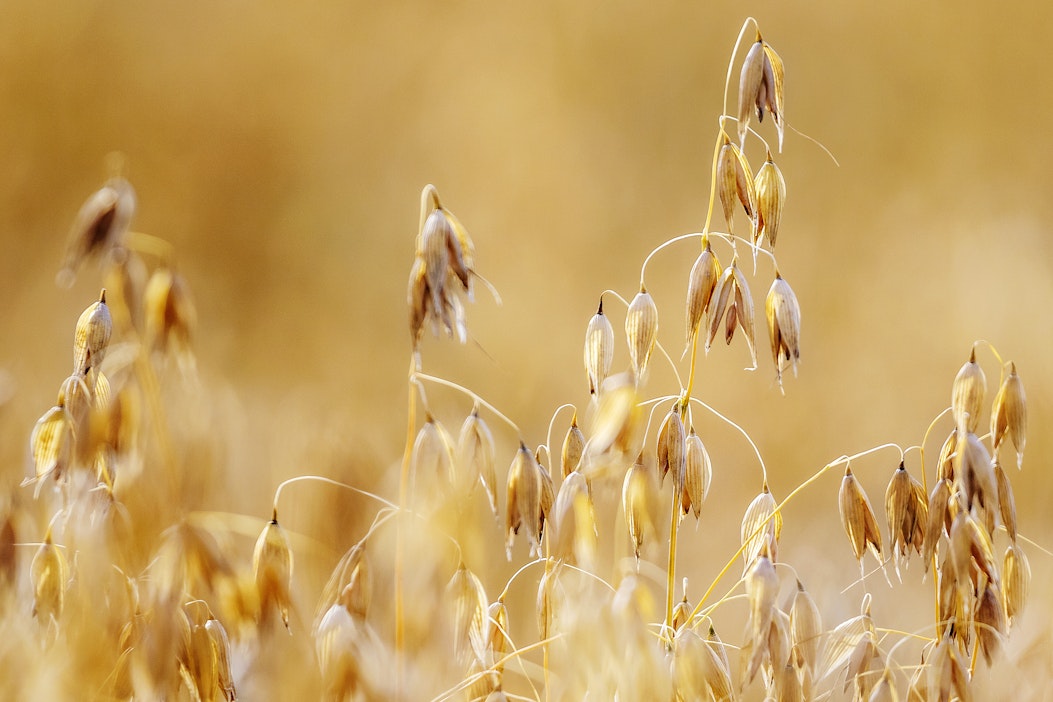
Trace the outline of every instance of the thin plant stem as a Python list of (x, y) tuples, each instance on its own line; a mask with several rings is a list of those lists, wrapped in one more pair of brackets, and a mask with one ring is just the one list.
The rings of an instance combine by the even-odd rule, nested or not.
[(287, 486), (298, 482), (307, 481), (315, 481), (343, 488), (363, 496), (368, 497), (381, 503), (391, 509), (398, 510), (399, 506), (375, 494), (335, 480), (321, 476), (311, 475), (299, 475), (286, 480), (279, 484), (275, 491), (273, 503), (273, 511), (277, 512), (278, 503), (282, 490)]
[[(401, 693), (404, 661), (405, 631), (403, 593), (403, 571), (404, 549), (402, 535), (402, 519), (396, 522), (396, 547), (394, 573), (395, 599), (395, 687), (396, 699), (402, 699)], [(399, 506), (404, 509), (408, 500), (408, 490), (411, 454), (415, 436), (416, 418), (416, 385), (413, 381), (417, 368), (418, 357), (415, 352), (411, 359), (409, 371), (407, 426), (406, 440), (400, 472), (399, 493)]]
[(762, 472), (763, 483), (767, 484), (768, 478), (765, 464), (760, 452), (755, 443), (746, 431), (740, 426), (714, 409), (708, 404), (697, 398), (690, 398), (695, 402), (726, 423), (741, 433), (752, 448), (759, 462)]
[(667, 573), (667, 582), (666, 615), (665, 622), (670, 644), (674, 635), (672, 623), (673, 622), (675, 569), (679, 515), (679, 496), (675, 488), (677, 480), (673, 479), (672, 483), (673, 487), (671, 505), (670, 528)]
[(518, 425), (499, 410), (476, 393), (457, 383), (423, 373), (419, 371), (413, 371), (410, 378), (411, 382), (424, 381), (430, 382), (450, 388), (459, 391), (471, 398), (475, 402), (485, 407), (492, 413), (508, 425), (519, 436), (523, 435)]

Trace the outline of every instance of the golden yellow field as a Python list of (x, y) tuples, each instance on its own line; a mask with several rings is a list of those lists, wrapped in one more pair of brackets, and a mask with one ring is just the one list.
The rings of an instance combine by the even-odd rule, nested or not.
[[(749, 22), (724, 89), (736, 37), (750, 13), (785, 66), (785, 144), (772, 154), (786, 180), (777, 265), (801, 304), (800, 363), (777, 384), (763, 307), (774, 274), (771, 256), (749, 252), (750, 222), (736, 204), (739, 263), (752, 291), (758, 366), (753, 372), (742, 332), (697, 354), (691, 395), (742, 427), (750, 439), (695, 403), (690, 418), (712, 461), (712, 481), (698, 521), (688, 515), (677, 532), (673, 601), (697, 604), (728, 561), (736, 561), (705, 601), (727, 650), (734, 698), (764, 699), (766, 682), (791, 700), (773, 653), (750, 683), (739, 678), (754, 632), (757, 584), (739, 584), (742, 516), (762, 488), (762, 457), (771, 494), (779, 503), (829, 462), (891, 443), (850, 463), (874, 510), (890, 558), (884, 494), (904, 448), (906, 468), (920, 481), (923, 439), (927, 494), (949, 431), (953, 381), (972, 351), (987, 377), (977, 433), (985, 446), (1004, 361), (1013, 361), (1027, 392), (1028, 431), (1021, 471), (1009, 444), (997, 451), (1014, 490), (1020, 545), (1031, 565), (1030, 594), (989, 667), (974, 649), (983, 627), (957, 637), (972, 699), (1048, 700), (1053, 673), (1053, 518), (1051, 496), (1053, 201), (1048, 195), (1053, 85), (1045, 76), (1053, 11), (1040, 4), (954, 4), (639, 3), (560, 1), (501, 3), (29, 3), (0, 4), (0, 205), (5, 254), (0, 262), (0, 695), (0, 699), (223, 699), (218, 650), (202, 634), (211, 615), (227, 632), (238, 700), (498, 698), (484, 685), (458, 690), (480, 666), (495, 666), (494, 640), (457, 641), (458, 601), (481, 636), (488, 619), (465, 603), (465, 572), (476, 575), (487, 605), (505, 590), (510, 639), (525, 651), (504, 663), (503, 693), (517, 699), (658, 699), (707, 699), (684, 682), (691, 643), (672, 642), (666, 629), (671, 479), (647, 499), (654, 523), (636, 561), (623, 508), (623, 477), (635, 458), (595, 449), (590, 476), (596, 551), (540, 586), (555, 562), (531, 557), (522, 528), (505, 558), (508, 466), (540, 452), (559, 492), (561, 445), (575, 407), (586, 438), (617, 430), (591, 397), (581, 348), (601, 294), (616, 336), (611, 376), (631, 369), (624, 305), (639, 291), (641, 263), (658, 245), (706, 225), (720, 115), (738, 116), (740, 68), (755, 35)], [(868, 554), (864, 582), (837, 505), (845, 465), (835, 465), (781, 508), (776, 605), (786, 610), (800, 578), (822, 613), (821, 646), (854, 650), (811, 690), (816, 699), (868, 699), (885, 672), (902, 700), (924, 653), (931, 700), (948, 685), (932, 663), (940, 629), (932, 575), (916, 554), (899, 578), (890, 560), (884, 578)], [(97, 259), (81, 265), (70, 288), (57, 284), (78, 209), (115, 175), (133, 185), (137, 204), (123, 245), (148, 273), (172, 270), (189, 290), (188, 306), (156, 317), (167, 331), (193, 306), (189, 344), (149, 348), (158, 331), (120, 318), (146, 291), (124, 295)], [(419, 349), (422, 395), (407, 376), (414, 358), (407, 297), (422, 221), (421, 192), (429, 183), (472, 236), (475, 271), (500, 292), (501, 304), (477, 280), (463, 345), (424, 326)], [(114, 329), (101, 368), (113, 391), (76, 439), (113, 450), (102, 478), (95, 457), (71, 456), (59, 480), (23, 486), (38, 470), (29, 437), (68, 376), (77, 319), (106, 286)], [(662, 248), (646, 265), (646, 286), (659, 311), (658, 339), (673, 361), (654, 350), (633, 429), (652, 472), (660, 423), (688, 382), (684, 304), (698, 236)], [(481, 489), (460, 497), (423, 475), (407, 483), (411, 447), (429, 411), (454, 437), (476, 402), (445, 380), (474, 392), (495, 444), (497, 518)], [(365, 574), (342, 596), (355, 624), (326, 640), (320, 621), (339, 594), (326, 585), (339, 560), (368, 533)], [(293, 557), (291, 580), (259, 574), (284, 553), (254, 556), (254, 546), (275, 511)], [(833, 630), (859, 614), (865, 598), (873, 621), (872, 650)], [(720, 200), (709, 223), (722, 268), (732, 262)], [(960, 561), (961, 579), (982, 591), (990, 578), (976, 554)], [(40, 547), (50, 527), (64, 571), (42, 576)], [(756, 174), (766, 156), (760, 138), (747, 137), (744, 155)], [(539, 633), (539, 586), (554, 604), (547, 639)], [(991, 546), (1000, 571), (1010, 536), (999, 526)], [(770, 112), (760, 124), (749, 125), (774, 146), (779, 142)], [(843, 669), (867, 659), (859, 693)], [(289, 631), (278, 617), (288, 581)], [(349, 693), (356, 665), (364, 683)]]

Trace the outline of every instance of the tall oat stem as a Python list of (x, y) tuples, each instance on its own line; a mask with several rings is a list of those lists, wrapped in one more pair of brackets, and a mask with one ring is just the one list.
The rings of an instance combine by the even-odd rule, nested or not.
[[(402, 535), (402, 519), (396, 522), (396, 546), (394, 576), (395, 584), (395, 683), (396, 699), (401, 699), (401, 690), (404, 661), (405, 631), (402, 572), (404, 559)], [(414, 353), (411, 358), (407, 384), (408, 390), (407, 434), (400, 473), (399, 490), (399, 509), (405, 508), (408, 498), (410, 460), (415, 437), (416, 417), (416, 384), (413, 379), (417, 369), (417, 357)]]

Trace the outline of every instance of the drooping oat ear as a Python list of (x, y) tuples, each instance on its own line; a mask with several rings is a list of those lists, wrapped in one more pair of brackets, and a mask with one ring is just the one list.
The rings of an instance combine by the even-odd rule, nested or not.
[(57, 625), (61, 617), (65, 599), (65, 592), (69, 575), (67, 561), (62, 549), (53, 543), (50, 526), (46, 533), (44, 541), (38, 549), (31, 563), (31, 579), (33, 587), (34, 599), (32, 614), (45, 626), (53, 622)]
[(740, 543), (745, 546), (743, 550), (744, 570), (748, 569), (755, 559), (762, 553), (767, 553), (772, 562), (776, 560), (778, 543), (781, 534), (782, 522), (782, 514), (776, 511), (777, 505), (765, 482), (760, 493), (755, 497), (747, 508), (740, 526)]
[(891, 551), (894, 559), (897, 575), (900, 575), (900, 561), (909, 558), (911, 549), (920, 555), (924, 547), (926, 530), (928, 525), (928, 502), (921, 484), (909, 474), (905, 468), (905, 464), (901, 461), (899, 468), (895, 471), (886, 491), (885, 506)]
[(696, 520), (699, 518), (701, 507), (709, 493), (710, 485), (712, 478), (712, 466), (710, 458), (701, 439), (692, 428), (686, 441), (685, 478), (681, 506), (684, 514), (691, 510)]
[(969, 669), (967, 664), (964, 660), (950, 630), (941, 637), (928, 662), (927, 669), (929, 680), (929, 692), (936, 699), (951, 699), (955, 697), (964, 701), (968, 701), (972, 699), (969, 688)]
[(955, 479), (955, 466), (958, 448), (958, 430), (956, 426), (951, 432), (941, 447), (941, 449), (937, 463), (937, 480), (947, 480), (953, 482)]
[(586, 449), (590, 463), (594, 459), (601, 458), (613, 451), (631, 452), (634, 456), (639, 450), (644, 419), (643, 414), (638, 404), (639, 399), (634, 379), (631, 373), (622, 373), (608, 379), (598, 396), (598, 401), (590, 423), (590, 440)]
[(584, 363), (589, 384), (590, 394), (594, 395), (598, 394), (603, 383), (610, 371), (614, 352), (614, 333), (612, 325), (603, 311), (602, 295), (596, 315), (591, 318), (586, 331), (584, 347)]
[(707, 646), (704, 640), (690, 628), (685, 627), (680, 629), (674, 638), (671, 665), (673, 684), (676, 699), (685, 700), (700, 700), (709, 699), (710, 686), (705, 675), (705, 670), (707, 655), (705, 650)]
[(510, 561), (514, 538), (521, 528), (525, 530), (532, 555), (539, 550), (540, 538), (538, 530), (541, 519), (541, 494), (542, 490), (540, 468), (531, 453), (522, 442), (512, 461), (507, 478), (506, 527), (506, 554)]
[(654, 489), (653, 480), (649, 470), (645, 467), (642, 454), (626, 473), (623, 483), (622, 496), (622, 504), (625, 519), (637, 561), (639, 561), (641, 549), (646, 533), (654, 532), (650, 514), (651, 493)]
[(555, 619), (558, 613), (559, 599), (557, 591), (560, 568), (558, 563), (555, 568), (545, 572), (540, 580), (536, 602), (536, 613), (539, 635), (541, 639), (547, 639), (553, 634)]
[[(764, 86), (761, 92), (766, 101), (764, 106), (770, 111), (778, 132), (779, 150), (781, 152), (783, 142), (785, 125), (784, 110), (784, 66), (780, 57), (768, 43), (764, 41), (763, 48), (765, 61), (764, 68)], [(763, 118), (763, 107), (758, 103), (759, 120)]]
[(871, 504), (865, 492), (853, 474), (850, 467), (846, 467), (846, 471), (839, 493), (839, 510), (843, 526), (851, 544), (855, 558), (861, 563), (864, 554), (869, 547), (879, 564), (883, 564), (881, 536)]
[(751, 368), (755, 369), (757, 365), (756, 349), (754, 327), (754, 308), (748, 285), (745, 277), (734, 260), (732, 266), (735, 283), (735, 298), (736, 314), (738, 325), (743, 331), (746, 337), (751, 359)]
[(751, 230), (756, 228), (756, 194), (753, 174), (748, 162), (739, 147), (731, 142), (725, 133), (723, 137), (724, 143), (718, 156), (717, 178), (718, 192), (729, 233), (733, 233), (733, 221), (736, 200), (740, 203), (751, 223)]
[(992, 664), (992, 659), (997, 655), (1008, 632), (1006, 616), (1001, 599), (992, 585), (988, 583), (979, 599), (975, 615), (975, 630), (981, 651), (988, 666)]
[(953, 489), (951, 481), (947, 479), (941, 479), (936, 484), (931, 492), (928, 500), (927, 517), (927, 524), (923, 544), (922, 555), (925, 571), (928, 571), (932, 558), (942, 534), (949, 533), (953, 518), (953, 514), (951, 510)]
[(60, 286), (68, 288), (75, 282), (76, 272), (85, 259), (92, 257), (103, 257), (112, 255), (121, 251), (136, 207), (135, 192), (130, 183), (122, 178), (113, 178), (86, 200), (77, 215), (72, 226), (64, 257), (63, 267), (56, 279)]
[(712, 249), (711, 244), (707, 241), (706, 247), (695, 261), (690, 272), (687, 294), (686, 309), (686, 340), (685, 353), (689, 349), (703, 319), (710, 310), (721, 275), (721, 269), (719, 261)]
[(570, 473), (579, 470), (586, 443), (584, 436), (577, 423), (577, 415), (576, 410), (569, 428), (562, 445), (561, 454), (561, 468), (564, 479), (568, 477)]
[(959, 444), (955, 460), (956, 485), (964, 498), (967, 509), (976, 505), (993, 512), (997, 509), (998, 490), (991, 457), (984, 445), (975, 434), (970, 432)]
[[(754, 236), (754, 245), (758, 246), (762, 237), (767, 240), (770, 248), (774, 250), (786, 196), (786, 190), (785, 181), (780, 170), (773, 160), (770, 152), (768, 152), (766, 161), (758, 171), (755, 180), (755, 185), (757, 209), (757, 230)], [(753, 256), (756, 260), (756, 251)]]
[(1010, 625), (1023, 609), (1029, 594), (1031, 578), (1031, 570), (1027, 557), (1018, 544), (1012, 542), (1004, 554), (1001, 586), (1006, 614)]
[(253, 571), (259, 597), (261, 619), (266, 620), (272, 608), (278, 609), (285, 627), (289, 630), (289, 614), (291, 607), (291, 580), (293, 568), (293, 557), (287, 536), (279, 525), (275, 514), (273, 519), (265, 526), (256, 543), (253, 555)]
[(800, 354), (799, 346), (800, 332), (800, 308), (797, 298), (789, 284), (777, 273), (766, 299), (765, 309), (774, 362), (776, 367), (778, 385), (782, 388), (782, 372), (788, 364), (792, 367), (795, 375)]
[(680, 495), (683, 490), (686, 454), (685, 435), (683, 424), (680, 415), (680, 405), (679, 400), (674, 402), (673, 406), (660, 427), (657, 444), (657, 463), (660, 483), (663, 484), (667, 473), (673, 472), (673, 486), (674, 494)]
[(551, 556), (572, 564), (579, 564), (585, 567), (590, 566), (594, 560), (596, 547), (596, 526), (592, 503), (586, 478), (579, 472), (573, 471), (565, 478), (556, 496), (552, 509), (550, 533)]
[(462, 562), (446, 587), (447, 600), (452, 603), (452, 621), (454, 637), (453, 646), (454, 656), (462, 666), (466, 666), (473, 660), (485, 660), (487, 648), (486, 636), (488, 629), (488, 602), (482, 582)]
[(158, 268), (149, 279), (144, 294), (144, 317), (146, 340), (154, 350), (173, 350), (178, 356), (190, 353), (190, 343), (197, 321), (196, 309), (186, 280), (171, 268)]
[(427, 266), (423, 258), (418, 255), (414, 261), (411, 271), (408, 285), (407, 300), (410, 310), (410, 330), (415, 351), (419, 346), (425, 321), (431, 311), (432, 299), (427, 280)]
[(717, 334), (728, 307), (729, 300), (734, 300), (733, 290), (734, 286), (733, 266), (727, 266), (722, 273), (715, 289), (716, 304), (711, 303), (708, 328), (705, 344), (705, 350), (707, 354)]
[(753, 680), (765, 655), (769, 652), (768, 637), (775, 611), (779, 588), (779, 579), (772, 562), (766, 552), (760, 554), (755, 560), (744, 576), (745, 586), (749, 610), (748, 636), (753, 643), (753, 650), (748, 666), (747, 682)]
[(454, 479), (454, 442), (444, 426), (435, 419), (431, 414), (427, 412), (425, 420), (415, 439), (410, 456), (410, 464), (414, 482), (421, 485), (420, 493), (427, 494), (436, 487), (446, 487), (452, 484)]
[(544, 527), (546, 522), (550, 517), (555, 498), (554, 482), (548, 469), (541, 461), (541, 446), (534, 451), (534, 463), (540, 477), (540, 508), (537, 531), (539, 544), (538, 555), (540, 555), (540, 544), (544, 534)]
[(475, 253), (474, 244), (467, 230), (454, 214), (448, 210), (441, 210), (447, 218), (453, 235), (448, 240), (448, 247), (450, 251), (451, 269), (461, 283), (469, 301), (474, 301)]
[(36, 474), (24, 483), (36, 482), (35, 496), (38, 495), (45, 478), (52, 477), (57, 481), (65, 475), (70, 463), (73, 444), (73, 430), (69, 415), (64, 405), (65, 399), (60, 395), (58, 404), (46, 412), (36, 423), (30, 438), (30, 446)]
[(740, 77), (738, 103), (738, 134), (740, 147), (743, 148), (752, 112), (759, 103), (761, 92), (764, 86), (765, 57), (762, 40), (759, 34), (748, 52), (742, 66)]
[(237, 695), (231, 663), (231, 656), (229, 639), (226, 631), (221, 622), (211, 616), (206, 622), (204, 627), (211, 643), (215, 658), (217, 673), (217, 682), (222, 695), (222, 699), (232, 702), (237, 699)]
[(86, 375), (89, 370), (98, 368), (104, 357), (112, 332), (112, 319), (106, 301), (106, 290), (102, 289), (98, 300), (85, 309), (80, 316), (76, 325), (74, 344), (74, 374)]
[(1022, 467), (1022, 459), (1026, 441), (1027, 419), (1026, 397), (1022, 381), (1017, 374), (1014, 363), (1010, 362), (1008, 375), (1006, 375), (995, 398), (991, 419), (991, 432), (994, 447), (996, 451), (1007, 436), (1017, 451), (1017, 460), (1018, 468)]
[(1013, 490), (1007, 475), (999, 462), (995, 460), (994, 467), (997, 489), (999, 510), (1002, 521), (1011, 540), (1015, 543), (1017, 532), (1017, 518)]
[(503, 663), (498, 663), (510, 649), (511, 645), (508, 638), (509, 624), (508, 613), (503, 601), (499, 599), (489, 606), (487, 615), (488, 621), (487, 643), (495, 670), (500, 674), (503, 670)]
[(817, 673), (818, 648), (820, 637), (823, 631), (821, 617), (818, 607), (814, 600), (798, 579), (796, 593), (789, 613), (793, 647), (799, 652), (802, 662), (811, 674)]
[(632, 369), (638, 386), (642, 386), (646, 380), (649, 359), (657, 340), (658, 324), (658, 309), (652, 297), (642, 285), (641, 289), (633, 299), (628, 308), (625, 324), (626, 339), (628, 343)]
[(427, 216), (419, 241), (417, 255), (424, 261), (427, 284), (431, 294), (431, 307), (437, 314), (443, 311), (449, 265), (450, 265), (450, 251), (447, 243), (453, 235), (448, 221), (440, 210), (434, 210)]
[(979, 424), (983, 407), (986, 385), (985, 375), (976, 360), (975, 355), (975, 348), (971, 353), (969, 361), (964, 364), (955, 377), (952, 388), (952, 414), (957, 427), (964, 427), (966, 432), (975, 432)]
[(487, 494), (491, 510), (496, 518), (498, 514), (494, 440), (488, 426), (475, 408), (462, 425), (457, 444), (458, 468), (456, 472), (461, 476), (456, 482), (460, 485), (461, 494), (470, 492), (477, 482), (482, 484)]

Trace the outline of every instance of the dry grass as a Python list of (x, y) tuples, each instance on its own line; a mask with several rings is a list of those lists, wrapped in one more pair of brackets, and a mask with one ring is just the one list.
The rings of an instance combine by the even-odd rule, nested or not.
[[(915, 393), (952, 398), (905, 442), (855, 449), (792, 481), (753, 440), (765, 427), (738, 426), (716, 408), (734, 402), (698, 379), (710, 355), (733, 355), (769, 380), (769, 403), (782, 402), (783, 371), (808, 355), (801, 305), (783, 274), (805, 287), (816, 281), (775, 264), (776, 233), (782, 251), (801, 245), (800, 223), (781, 222), (787, 190), (777, 165), (785, 135), (788, 150), (805, 143), (786, 130), (783, 62), (747, 21), (728, 75), (740, 74), (737, 119), (725, 104), (715, 132), (707, 220), (701, 232), (671, 238), (646, 254), (633, 300), (606, 289), (585, 333), (580, 388), (558, 387), (559, 406), (542, 418), (516, 419), (487, 400), (488, 388), (461, 385), (456, 359), (472, 347), (447, 348), (432, 335), (468, 342), (475, 298), (500, 300), (475, 263), (495, 242), (472, 238), (430, 185), (422, 193), (418, 235), (408, 284), (409, 342), (406, 346), (406, 432), (402, 461), (385, 480), (364, 469), (342, 426), (309, 402), (280, 427), (303, 443), (287, 476), (237, 476), (274, 497), (265, 508), (249, 513), (217, 473), (240, 434), (259, 438), (258, 429), (238, 426), (230, 401), (195, 353), (198, 310), (169, 244), (133, 230), (136, 199), (128, 181), (117, 176), (89, 198), (77, 217), (58, 281), (92, 278), (106, 287), (72, 326), (75, 360), (53, 406), (27, 427), (31, 476), (7, 495), (0, 512), (0, 659), (4, 699), (537, 699), (984, 699), (1007, 671), (1046, 671), (1047, 640), (1026, 629), (1032, 557), (1047, 557), (1018, 524), (1012, 480), (1000, 464), (1003, 453), (1024, 459), (1028, 407), (1018, 369), (987, 342), (975, 342), (958, 376)], [(772, 281), (765, 312), (774, 365), (758, 364), (752, 288)], [(683, 310), (646, 286), (645, 279), (678, 279)], [(712, 491), (722, 474), (750, 487), (752, 501)], [(678, 361), (662, 346), (682, 341), (669, 316), (687, 319), (687, 349)], [(817, 368), (806, 365), (785, 392), (822, 381)], [(887, 484), (883, 525), (867, 498)], [(732, 441), (749, 447), (738, 467), (723, 459)], [(810, 545), (816, 531), (836, 532), (838, 506), (845, 534)], [(625, 324), (621, 340), (610, 323), (623, 309)], [(397, 423), (402, 405), (377, 410)], [(719, 201), (728, 232), (712, 222)], [(985, 378), (1000, 378), (992, 400)], [(752, 177), (748, 158), (764, 162)]]

